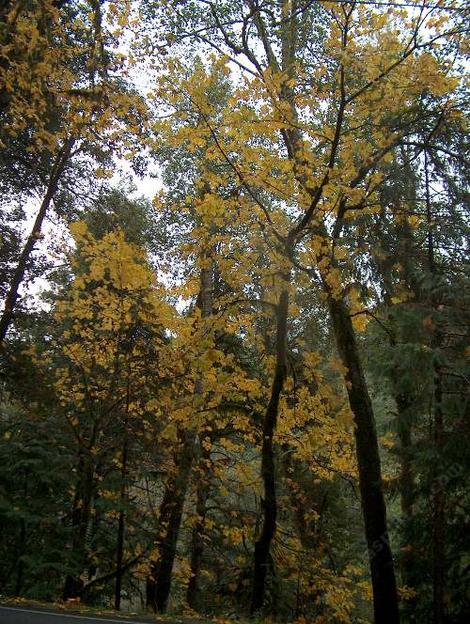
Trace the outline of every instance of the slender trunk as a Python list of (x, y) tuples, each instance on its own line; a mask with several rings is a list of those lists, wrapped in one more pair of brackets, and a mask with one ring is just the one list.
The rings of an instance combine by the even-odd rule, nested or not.
[(5, 300), (4, 309), (0, 318), (0, 346), (4, 341), (10, 325), (13, 319), (14, 311), (19, 295), (19, 288), (24, 279), (28, 266), (32, 252), (37, 241), (40, 237), (43, 223), (49, 209), (51, 203), (57, 191), (59, 182), (71, 152), (73, 141), (69, 139), (58, 154), (52, 169), (45, 195), (41, 204), (31, 231), (20, 254), (17, 265), (14, 271)]
[(285, 383), (286, 375), (287, 327), (289, 300), (288, 286), (290, 279), (290, 274), (283, 275), (284, 287), (281, 292), (276, 310), (276, 365), (270, 399), (265, 414), (263, 425), (263, 430), (261, 471), (264, 491), (263, 509), (264, 513), (263, 524), (260, 535), (255, 543), (253, 584), (251, 604), (250, 610), (252, 614), (260, 610), (264, 604), (266, 578), (270, 555), (270, 546), (276, 530), (277, 512), (276, 485), (276, 477), (273, 441), (278, 415), (280, 397)]
[(21, 519), (20, 540), (20, 544), (19, 551), (20, 555), (18, 559), (17, 568), (17, 574), (15, 586), (14, 596), (20, 596), (23, 585), (25, 566), (24, 560), (23, 558), (26, 541), (26, 524), (24, 518)]
[(412, 428), (410, 420), (410, 402), (407, 396), (402, 393), (398, 393), (395, 397), (398, 412), (397, 417), (397, 430), (400, 443), (400, 452), (399, 456), (400, 464), (400, 471), (399, 482), (402, 522), (404, 527), (404, 547), (401, 559), (402, 578), (403, 584), (409, 587), (413, 587), (416, 581), (414, 570), (415, 570), (415, 558), (413, 546), (410, 542), (409, 528), (413, 519), (413, 513), (415, 490), (414, 473), (412, 463)]
[[(122, 580), (123, 572), (123, 558), (125, 530), (125, 511), (124, 509), (126, 497), (127, 460), (128, 458), (128, 419), (127, 414), (124, 423), (124, 435), (122, 451), (121, 481), (120, 492), (120, 506), (118, 524), (118, 531), (116, 549), (116, 571), (115, 594), (115, 609), (120, 611), (121, 601)], [(127, 406), (130, 403), (127, 400)]]
[[(79, 467), (80, 481), (77, 485), (77, 488), (74, 499), (72, 513), (72, 528), (73, 532), (72, 547), (72, 552), (85, 566), (85, 554), (87, 533), (90, 516), (93, 493), (93, 466), (87, 465), (83, 460), (79, 460)], [(80, 577), (79, 573), (66, 575), (63, 593), (63, 599), (75, 598), (80, 596), (84, 586), (84, 582)]]
[[(174, 496), (176, 476), (171, 475), (166, 484), (164, 494), (160, 505), (158, 519), (158, 530), (155, 542), (157, 548), (162, 540), (165, 538), (165, 531), (170, 522), (171, 510), (171, 504)], [(158, 572), (158, 561), (150, 561), (150, 573), (146, 581), (146, 605), (148, 610), (157, 611), (157, 601), (156, 596)]]
[[(22, 517), (20, 521), (20, 532), (19, 545), (17, 551), (17, 573), (14, 594), (16, 596), (20, 596), (24, 580), (25, 564), (24, 559), (27, 534), (26, 520)], [(28, 478), (29, 476), (28, 471), (25, 471), (23, 485), (23, 492), (24, 500), (27, 500), (28, 492)]]
[[(433, 494), (432, 498), (433, 506), (432, 531), (433, 541), (433, 624), (443, 624), (445, 620), (444, 598), (446, 562), (445, 551), (445, 504), (444, 489), (439, 477), (439, 468), (435, 472), (433, 483)], [(434, 411), (434, 447), (436, 455), (435, 464), (437, 468), (441, 465), (444, 434), (444, 426), (442, 406), (442, 382), (439, 367), (435, 365)]]
[[(115, 610), (120, 610), (121, 604), (121, 599), (122, 581), (123, 571), (122, 567), (123, 559), (125, 525), (125, 517), (124, 510), (121, 508), (119, 513), (117, 542), (116, 549), (116, 571), (115, 594)], [(120, 498), (122, 505), (124, 502), (124, 497), (122, 494)]]
[[(186, 595), (188, 605), (197, 612), (200, 608), (199, 579), (204, 550), (204, 534), (206, 514), (206, 506), (210, 488), (210, 481), (212, 473), (211, 454), (211, 445), (207, 444), (201, 444), (201, 455), (197, 477), (196, 500), (196, 522), (193, 529), (190, 549), (191, 555), (190, 566), (191, 572)], [(210, 440), (208, 435), (203, 440)]]
[[(147, 608), (157, 612), (166, 612), (171, 585), (172, 573), (176, 551), (177, 542), (190, 475), (195, 453), (197, 433), (194, 429), (181, 432), (182, 446), (177, 461), (175, 477), (168, 482), (160, 509), (158, 537), (156, 541), (159, 557), (157, 561), (151, 562), (151, 571), (150, 576), (147, 580), (146, 595)], [(213, 269), (210, 253), (206, 255), (209, 266), (201, 269), (200, 281), (201, 285), (198, 302), (203, 322), (212, 315)], [(195, 394), (203, 395), (203, 380), (201, 376), (195, 383)]]
[(346, 369), (345, 379), (350, 405), (355, 421), (356, 452), (359, 472), (359, 483), (372, 581), (374, 609), (374, 623), (379, 624), (395, 624), (399, 622), (398, 602), (395, 575), (387, 528), (386, 510), (382, 484), (381, 469), (375, 421), (372, 406), (362, 368), (350, 314), (345, 302), (330, 296), (329, 307), (334, 335), (341, 360)]
[[(432, 503), (433, 507), (432, 520), (433, 574), (433, 624), (443, 624), (445, 620), (444, 596), (446, 571), (445, 550), (445, 499), (444, 490), (439, 478), (439, 467), (441, 463), (444, 437), (444, 422), (442, 406), (442, 381), (440, 368), (437, 362), (434, 362), (434, 406), (433, 441), (436, 457), (433, 478)], [(428, 154), (425, 149), (424, 156), (425, 190), (426, 214), (428, 230), (427, 234), (428, 270), (433, 279), (431, 288), (433, 288), (436, 275), (436, 266), (434, 254), (434, 238), (432, 218), (432, 208), (430, 190), (430, 182)], [(440, 335), (437, 331), (431, 345), (434, 348), (438, 347), (440, 342)], [(431, 307), (436, 308), (438, 303), (432, 290), (430, 296)]]
[[(403, 377), (409, 377), (409, 371), (398, 363), (391, 372), (391, 379), (397, 411), (397, 432), (400, 444), (399, 456), (400, 466), (399, 487), (400, 491), (401, 513), (403, 527), (402, 534), (404, 542), (401, 557), (401, 573), (403, 584), (409, 587), (415, 587), (418, 581), (416, 573), (416, 552), (415, 545), (416, 539), (413, 533), (413, 522), (415, 491), (415, 477), (413, 465), (413, 442), (412, 438), (414, 405), (415, 399), (411, 388), (404, 389)], [(413, 230), (406, 221), (398, 226), (397, 237), (400, 242), (398, 250), (403, 266), (402, 278), (409, 287), (414, 295), (414, 302), (419, 302), (421, 298), (421, 287), (415, 275), (417, 268), (414, 258), (414, 243)], [(384, 300), (388, 307), (392, 306), (392, 298), (394, 289), (392, 271), (393, 254), (390, 259), (384, 261), (379, 258), (378, 262), (382, 264), (382, 275), (386, 277), (386, 286)], [(416, 608), (416, 598), (405, 601), (404, 608), (405, 613), (411, 614)], [(415, 198), (416, 190), (413, 184), (408, 184), (407, 192), (409, 196)], [(389, 337), (391, 346), (395, 351), (398, 345), (393, 331)], [(408, 179), (412, 177), (412, 172), (408, 171)], [(400, 210), (398, 204), (395, 210)]]

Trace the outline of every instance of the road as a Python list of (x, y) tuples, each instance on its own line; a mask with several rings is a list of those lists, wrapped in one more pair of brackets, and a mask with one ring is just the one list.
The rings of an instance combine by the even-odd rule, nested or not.
[[(151, 622), (165, 624), (183, 624), (183, 620), (176, 619), (172, 621), (146, 618), (142, 619), (134, 619), (99, 616), (71, 614), (60, 612), (44, 610), (39, 608), (15, 607), (4, 606), (0, 605), (0, 624), (107, 624), (121, 624), (124, 622), (128, 624), (139, 624)], [(189, 623), (188, 619), (184, 622)]]

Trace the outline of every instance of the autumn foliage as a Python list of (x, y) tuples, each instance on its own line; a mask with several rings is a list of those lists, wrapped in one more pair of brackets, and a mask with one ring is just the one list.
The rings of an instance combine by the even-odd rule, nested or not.
[(216, 617), (257, 617), (320, 624), (424, 622), (461, 624), (468, 613), (468, 467), (467, 275), (465, 271), (465, 229), (468, 171), (467, 8), (461, 3), (266, 0), (191, 2), (10, 0), (0, 6), (0, 99), (1, 261), (0, 584), (2, 594), (82, 603), (130, 611), (198, 613)]

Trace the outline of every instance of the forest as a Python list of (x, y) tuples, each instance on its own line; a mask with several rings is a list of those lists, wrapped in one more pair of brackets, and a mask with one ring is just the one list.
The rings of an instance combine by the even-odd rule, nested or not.
[(294, 622), (301, 624), (463, 624), (470, 622), (470, 469), (468, 206), (469, 194), (469, 4), (457, 0), (0, 0), (0, 601), (22, 599), (134, 613), (185, 615), (219, 621)]

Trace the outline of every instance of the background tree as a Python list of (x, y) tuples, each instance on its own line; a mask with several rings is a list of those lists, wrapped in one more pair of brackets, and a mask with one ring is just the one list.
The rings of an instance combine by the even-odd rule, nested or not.
[[(359, 2), (251, 2), (124, 3), (9, 2), (0, 9), (2, 152), (0, 156), (2, 298), (22, 297), (4, 308), (9, 330), (2, 342), (0, 421), (0, 581), (3, 594), (55, 600), (67, 598), (123, 610), (155, 609), (183, 613), (188, 606), (207, 617), (242, 617), (256, 612), (282, 621), (347, 622), (464, 622), (468, 619), (467, 454), (468, 422), (466, 231), (468, 189), (467, 90), (464, 80), (466, 11), (457, 6), (382, 6)], [(129, 169), (134, 174), (155, 171), (154, 201), (139, 198), (131, 182), (112, 179), (114, 168)], [(33, 200), (41, 207), (41, 238), (27, 239)], [(11, 290), (15, 274), (22, 287)]]

